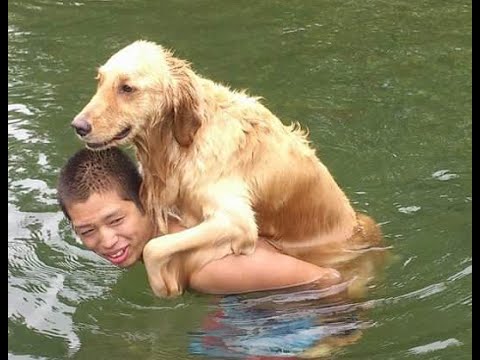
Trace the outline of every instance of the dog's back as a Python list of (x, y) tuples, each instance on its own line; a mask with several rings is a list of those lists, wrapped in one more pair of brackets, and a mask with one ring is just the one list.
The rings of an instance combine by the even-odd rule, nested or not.
[[(328, 170), (315, 154), (315, 150), (309, 144), (306, 132), (296, 124), (286, 126), (273, 114), (255, 98), (249, 96), (244, 93), (233, 92), (227, 88), (208, 80), (202, 80), (204, 91), (207, 95), (206, 104), (214, 104), (208, 110), (210, 116), (198, 131), (190, 151), (191, 159), (183, 169), (184, 177), (188, 179), (181, 187), (188, 188), (181, 203), (185, 205), (195, 206), (195, 200), (186, 198), (195, 194), (201, 183), (212, 182), (231, 177), (240, 178), (247, 184), (249, 201), (255, 213), (259, 234), (289, 242), (307, 238), (312, 239), (320, 236), (346, 236), (355, 223), (355, 213), (344, 193), (337, 184)], [(183, 211), (189, 212), (184, 206)]]

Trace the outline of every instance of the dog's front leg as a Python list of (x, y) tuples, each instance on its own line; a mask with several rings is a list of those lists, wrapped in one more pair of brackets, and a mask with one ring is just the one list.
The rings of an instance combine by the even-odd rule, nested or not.
[(225, 195), (219, 197), (223, 200), (221, 206), (218, 201), (211, 201), (209, 206), (204, 207), (205, 220), (195, 226), (179, 232), (158, 237), (149, 241), (143, 251), (144, 260), (152, 289), (158, 297), (179, 295), (183, 290), (183, 285), (178, 280), (186, 277), (176, 275), (186, 270), (182, 268), (183, 264), (175, 260), (190, 254), (195, 260), (190, 265), (190, 272), (200, 268), (211, 261), (219, 259), (232, 253), (239, 254), (251, 254), (254, 250), (258, 235), (253, 212), (242, 196)]
[(251, 205), (251, 193), (245, 182), (238, 178), (229, 177), (210, 185), (196, 194), (201, 194), (197, 200), (199, 204), (202, 204), (202, 213), (204, 221), (212, 223), (211, 227), (217, 231), (217, 235), (214, 241), (214, 245), (217, 246), (225, 241), (229, 241), (231, 246), (231, 250), (235, 255), (246, 254), (250, 254), (254, 251), (256, 242), (258, 237), (258, 231), (254, 212)]

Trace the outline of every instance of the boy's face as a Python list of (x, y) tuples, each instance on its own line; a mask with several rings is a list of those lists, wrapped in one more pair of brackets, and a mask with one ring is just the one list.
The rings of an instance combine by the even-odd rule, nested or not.
[(124, 268), (132, 265), (141, 259), (143, 249), (147, 241), (153, 237), (153, 227), (147, 216), (140, 211), (132, 201), (124, 200), (113, 190), (102, 194), (94, 193), (85, 202), (71, 203), (67, 208), (75, 231), (86, 247), (118, 266)]

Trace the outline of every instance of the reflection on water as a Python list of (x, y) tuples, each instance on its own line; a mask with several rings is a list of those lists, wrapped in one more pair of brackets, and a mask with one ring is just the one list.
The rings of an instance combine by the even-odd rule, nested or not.
[[(379, 298), (371, 300), (359, 299), (352, 300), (347, 295), (348, 291), (337, 291), (349, 286), (358, 287), (355, 283), (356, 279), (329, 289), (317, 289), (314, 284), (287, 290), (230, 296), (215, 299), (214, 303), (209, 305), (209, 312), (202, 321), (198, 330), (190, 333), (189, 354), (221, 359), (230, 358), (273, 359), (280, 358), (328, 358), (342, 351), (344, 347), (357, 343), (362, 337), (363, 331), (376, 325), (368, 315), (368, 310), (377, 309), (408, 300), (421, 300), (450, 289), (455, 286), (453, 282), (471, 274), (471, 264), (459, 272), (452, 275), (446, 281), (394, 297)], [(448, 339), (410, 348), (406, 353), (420, 354), (463, 345), (461, 341), (453, 337)], [(471, 295), (458, 302), (471, 305)], [(373, 286), (376, 282), (369, 278)]]
[[(380, 301), (365, 301), (369, 287), (374, 287), (378, 282), (378, 277), (383, 271), (390, 256), (389, 249), (377, 246), (356, 251), (347, 251), (348, 258), (342, 253), (337, 254), (338, 262), (329, 264), (341, 272), (345, 282), (328, 288), (320, 288), (314, 283), (308, 285), (281, 291), (258, 293), (224, 297), (219, 299), (217, 304), (211, 306), (211, 311), (203, 321), (201, 330), (192, 334), (189, 348), (191, 354), (207, 356), (209, 358), (242, 358), (247, 356), (272, 359), (277, 357), (312, 358), (330, 356), (339, 351), (344, 347), (355, 343), (361, 338), (363, 330), (371, 326), (373, 322), (369, 320), (365, 310), (377, 305), (382, 305)], [(315, 262), (312, 256), (310, 261)]]
[(201, 330), (191, 334), (190, 353), (197, 355), (203, 355), (209, 358), (242, 358), (248, 356), (259, 358), (295, 357), (306, 358), (329, 356), (343, 346), (354, 343), (361, 337), (361, 330), (371, 326), (371, 322), (362, 318), (362, 304), (349, 303), (345, 300), (328, 300), (324, 290), (302, 289), (285, 291), (274, 294), (256, 294), (237, 296), (228, 296), (220, 299), (214, 309), (203, 321)]

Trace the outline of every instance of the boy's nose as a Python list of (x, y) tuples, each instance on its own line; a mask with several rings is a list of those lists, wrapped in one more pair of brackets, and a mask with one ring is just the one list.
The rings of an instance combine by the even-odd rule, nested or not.
[(119, 238), (115, 231), (111, 229), (104, 229), (102, 230), (101, 239), (101, 247), (105, 249), (105, 250), (109, 250), (114, 248), (119, 239)]

